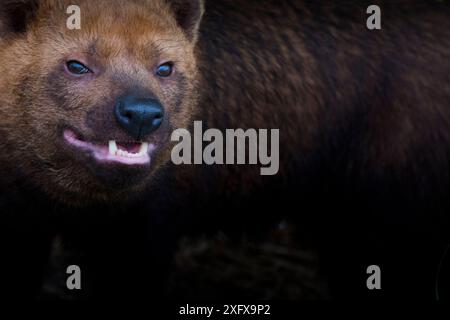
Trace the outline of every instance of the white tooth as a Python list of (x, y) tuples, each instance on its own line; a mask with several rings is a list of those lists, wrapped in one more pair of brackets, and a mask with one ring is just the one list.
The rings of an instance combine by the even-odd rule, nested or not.
[(118, 147), (116, 141), (113, 140), (109, 141), (109, 154), (121, 157), (134, 158), (138, 158), (143, 156), (148, 153), (149, 149), (149, 144), (147, 143), (142, 143), (138, 152), (137, 153), (133, 153), (126, 151), (128, 150), (123, 150)]
[(149, 145), (148, 143), (144, 142), (143, 144), (142, 142), (138, 155), (141, 156), (142, 156), (148, 153)]
[(116, 154), (118, 150), (117, 145), (115, 140), (111, 140), (110, 142), (109, 140), (109, 154), (113, 156), (116, 155)]

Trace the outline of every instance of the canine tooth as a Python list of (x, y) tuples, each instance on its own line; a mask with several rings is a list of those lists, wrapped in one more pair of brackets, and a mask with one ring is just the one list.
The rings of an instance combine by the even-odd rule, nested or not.
[(115, 140), (110, 140), (109, 143), (109, 154), (113, 156), (116, 155), (116, 154), (118, 150), (117, 145)]
[(145, 142), (143, 144), (142, 142), (138, 155), (145, 155), (147, 152), (148, 154), (149, 144)]

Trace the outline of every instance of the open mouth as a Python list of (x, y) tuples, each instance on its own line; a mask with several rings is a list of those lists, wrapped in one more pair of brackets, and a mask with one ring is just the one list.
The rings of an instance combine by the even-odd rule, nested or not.
[(149, 165), (151, 161), (150, 153), (155, 149), (154, 145), (147, 142), (143, 142), (121, 143), (111, 139), (107, 144), (102, 145), (102, 144), (88, 142), (71, 130), (65, 129), (63, 134), (64, 138), (68, 144), (82, 151), (90, 153), (97, 161), (107, 163), (115, 163), (132, 166), (135, 165)]

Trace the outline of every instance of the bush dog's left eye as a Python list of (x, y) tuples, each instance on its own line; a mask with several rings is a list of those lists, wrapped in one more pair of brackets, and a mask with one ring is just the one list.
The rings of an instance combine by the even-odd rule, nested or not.
[(73, 74), (78, 75), (82, 75), (90, 72), (90, 69), (84, 65), (80, 62), (73, 60), (67, 62), (67, 69)]
[(168, 62), (161, 65), (157, 68), (156, 74), (160, 77), (165, 78), (170, 76), (173, 72), (173, 64), (172, 62)]

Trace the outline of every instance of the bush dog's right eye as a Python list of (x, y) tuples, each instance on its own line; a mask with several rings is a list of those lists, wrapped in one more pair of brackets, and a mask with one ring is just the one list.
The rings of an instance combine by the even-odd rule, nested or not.
[(163, 64), (158, 67), (156, 73), (159, 77), (164, 78), (166, 78), (172, 75), (173, 71), (173, 64), (172, 62), (168, 62)]
[(91, 72), (91, 70), (79, 61), (72, 60), (67, 62), (67, 68), (70, 73), (77, 75), (82, 75)]

